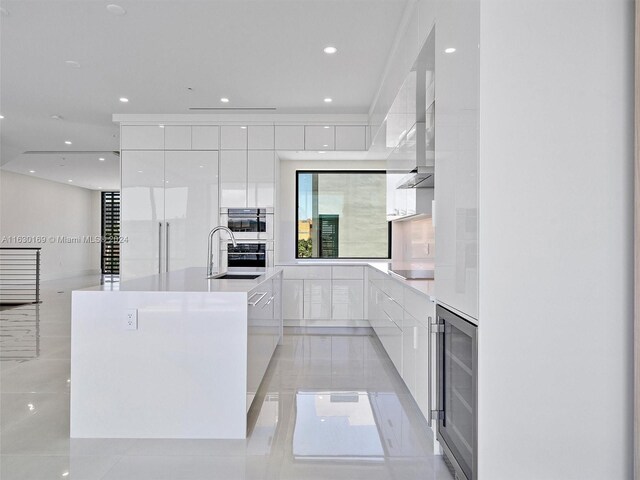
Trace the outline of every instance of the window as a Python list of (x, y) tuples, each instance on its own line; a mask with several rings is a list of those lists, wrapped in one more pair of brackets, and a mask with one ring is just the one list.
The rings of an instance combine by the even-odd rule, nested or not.
[(386, 177), (384, 171), (297, 171), (297, 198), (296, 236), (297, 242), (296, 258), (389, 258), (391, 246), (390, 235), (390, 225), (386, 218)]
[(120, 192), (102, 192), (102, 235), (103, 239), (102, 244), (101, 258), (102, 272), (105, 275), (119, 275), (119, 250), (120, 244), (118, 240), (120, 229)]

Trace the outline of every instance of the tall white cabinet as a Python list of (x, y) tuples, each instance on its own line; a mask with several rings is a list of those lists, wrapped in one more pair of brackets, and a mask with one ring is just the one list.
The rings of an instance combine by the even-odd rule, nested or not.
[(121, 232), (128, 240), (121, 245), (121, 275), (123, 280), (190, 267), (206, 265), (207, 235), (210, 229), (218, 223), (218, 151), (208, 151), (122, 150), (121, 163), (122, 185)]

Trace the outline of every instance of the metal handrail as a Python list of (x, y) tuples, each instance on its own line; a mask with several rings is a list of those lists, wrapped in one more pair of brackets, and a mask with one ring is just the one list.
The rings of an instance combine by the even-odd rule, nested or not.
[(41, 247), (0, 247), (0, 305), (11, 305), (31, 303), (40, 303), (40, 277)]

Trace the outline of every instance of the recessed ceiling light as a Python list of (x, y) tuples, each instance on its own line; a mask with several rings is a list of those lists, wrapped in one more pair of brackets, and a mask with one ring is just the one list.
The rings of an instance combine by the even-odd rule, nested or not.
[(165, 128), (165, 125), (159, 125), (159, 128)]
[(67, 181), (71, 183), (74, 181), (71, 179), (70, 179)]
[(328, 129), (331, 127), (329, 126), (324, 126), (324, 129)]
[(136, 171), (139, 173), (143, 173), (143, 171), (141, 170)]
[(105, 161), (105, 158), (101, 157), (97, 160), (101, 161)]
[(324, 102), (327, 103), (331, 103), (333, 101), (332, 98), (327, 97), (327, 98), (324, 99)]
[(80, 66), (79, 62), (72, 60), (67, 60), (66, 62), (65, 60), (65, 64), (70, 67), (76, 68), (80, 68)]
[(204, 168), (204, 165), (200, 165), (199, 168)]
[(0, 115), (0, 119), (4, 119), (5, 117), (2, 115)]
[(68, 140), (64, 142), (66, 145), (71, 145), (72, 143), (72, 142)]
[(36, 171), (34, 170), (29, 170), (29, 173), (36, 173)]
[(223, 98), (220, 98), (220, 101), (223, 103), (229, 103), (229, 99), (225, 97), (221, 97)]
[(323, 144), (323, 147), (328, 147), (328, 144)]
[(328, 46), (324, 48), (324, 53), (329, 54), (329, 55), (334, 54), (337, 52), (337, 48), (334, 46)]
[(56, 120), (62, 120), (63, 118), (62, 116), (58, 115), (51, 115), (51, 117), (49, 118)]
[(126, 10), (122, 7), (118, 5), (114, 4), (110, 4), (106, 6), (107, 11), (112, 14), (117, 16), (121, 16), (126, 14)]
[(125, 97), (121, 97), (120, 96), (119, 101), (123, 103), (128, 103), (129, 101), (129, 99)]
[(242, 126), (239, 128), (243, 129), (247, 129), (247, 127), (246, 126)]
[(456, 50), (456, 48), (451, 47), (444, 49), (445, 53), (454, 53)]

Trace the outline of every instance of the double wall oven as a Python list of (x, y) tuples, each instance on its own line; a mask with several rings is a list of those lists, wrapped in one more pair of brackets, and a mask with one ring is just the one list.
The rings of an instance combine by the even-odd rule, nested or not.
[(437, 438), (456, 473), (456, 478), (467, 480), (475, 480), (477, 467), (477, 326), (442, 306), (437, 305), (435, 331), (436, 331), (437, 405), (436, 415), (437, 421)]
[(221, 241), (220, 248), (221, 270), (258, 271), (273, 266), (273, 243), (274, 233), (272, 208), (223, 208), (220, 212), (221, 224), (226, 226), (233, 232), (238, 244), (234, 247), (229, 241)]

